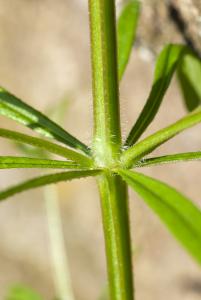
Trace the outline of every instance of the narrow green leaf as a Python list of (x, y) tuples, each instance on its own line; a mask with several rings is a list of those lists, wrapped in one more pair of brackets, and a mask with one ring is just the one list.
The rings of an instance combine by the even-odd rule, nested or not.
[[(67, 98), (65, 97), (64, 97), (58, 101), (57, 105), (54, 105), (50, 107), (46, 113), (47, 116), (51, 117), (52, 120), (58, 124), (63, 125), (66, 114), (67, 109), (69, 102)], [(15, 146), (25, 155), (29, 157), (36, 157), (45, 158), (49, 158), (47, 153), (44, 150), (38, 149), (29, 145), (22, 144), (18, 143), (15, 143)]]
[(10, 289), (6, 298), (6, 300), (42, 300), (42, 297), (37, 293), (31, 289), (21, 285), (16, 285)]
[(4, 169), (21, 168), (44, 168), (63, 169), (78, 169), (83, 168), (74, 162), (70, 161), (53, 160), (47, 159), (29, 158), (25, 157), (7, 156), (0, 156), (0, 169)]
[(140, 137), (153, 120), (161, 104), (165, 94), (170, 84), (171, 80), (179, 62), (184, 54), (186, 50), (186, 46), (170, 44), (165, 47), (160, 54), (157, 60), (155, 70), (154, 79), (151, 91), (146, 103), (141, 113), (136, 122), (131, 130), (125, 143), (126, 146), (132, 146)]
[(122, 157), (122, 161), (124, 166), (130, 167), (141, 158), (150, 153), (159, 146), (175, 136), (186, 129), (191, 127), (201, 122), (201, 109), (199, 108), (193, 112), (184, 117), (175, 123), (169, 126), (162, 129), (139, 142), (124, 152), (123, 151)]
[(13, 131), (12, 131), (5, 129), (0, 128), (0, 137), (1, 137), (13, 140), (19, 142), (37, 147), (48, 151), (55, 154), (59, 155), (68, 159), (73, 160), (82, 165), (86, 165), (87, 166), (91, 165), (92, 162), (90, 158), (77, 152), (53, 143), (42, 139), (30, 136)]
[(73, 148), (83, 150), (87, 155), (90, 152), (87, 146), (85, 145), (70, 134), (61, 127), (40, 112), (23, 102), (19, 99), (2, 88), (0, 88), (0, 114), (5, 116), (18, 122), (40, 133), (49, 138), (53, 138)]
[(46, 111), (46, 115), (52, 119), (53, 121), (62, 126), (64, 123), (66, 118), (67, 110), (68, 110), (70, 101), (69, 100), (67, 96), (66, 95), (57, 101), (56, 105), (54, 105), (51, 107)]
[(0, 192), (0, 201), (19, 193), (23, 192), (24, 191), (43, 186), (64, 181), (69, 181), (77, 178), (81, 178), (98, 175), (101, 171), (99, 170), (81, 170), (77, 171), (71, 171), (65, 172), (46, 175), (45, 175), (28, 180), (20, 184), (15, 185), (7, 189)]
[(36, 147), (27, 144), (23, 144), (16, 142), (14, 142), (14, 145), (17, 149), (18, 150), (24, 155), (27, 157), (37, 158), (39, 157), (45, 159), (45, 158), (49, 158), (48, 155), (47, 151), (43, 151), (45, 150), (38, 148), (34, 148)]
[(159, 165), (164, 164), (181, 162), (188, 161), (196, 161), (201, 160), (201, 151), (197, 152), (191, 152), (183, 153), (168, 155), (157, 157), (146, 158), (141, 160), (134, 165), (134, 167), (145, 167), (153, 165)]
[(159, 217), (165, 224), (173, 235), (177, 238), (183, 246), (194, 258), (201, 265), (201, 213), (200, 209), (193, 204), (190, 200), (168, 185), (157, 180), (139, 173), (127, 170), (123, 170), (118, 172), (123, 178), (143, 199), (146, 203)]
[(178, 73), (178, 77), (180, 84), (181, 90), (183, 95), (184, 101), (188, 110), (191, 111), (201, 104), (201, 59), (192, 52), (189, 51), (183, 58), (180, 65), (179, 64)]
[(125, 6), (122, 11), (118, 20), (117, 32), (118, 50), (118, 68), (119, 80), (121, 79), (124, 73), (127, 64), (129, 60), (130, 55), (135, 38), (139, 15), (140, 9), (140, 4), (138, 0), (130, 0)]

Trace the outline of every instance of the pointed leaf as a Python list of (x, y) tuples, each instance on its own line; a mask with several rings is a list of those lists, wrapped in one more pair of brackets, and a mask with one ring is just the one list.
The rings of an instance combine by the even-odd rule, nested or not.
[(91, 165), (92, 162), (90, 158), (77, 152), (53, 143), (42, 139), (30, 136), (13, 131), (5, 129), (0, 128), (0, 137), (1, 137), (13, 140), (19, 142), (37, 147), (48, 151), (55, 154), (59, 155), (68, 159), (73, 160), (82, 165), (87, 165), (87, 166)]
[(201, 59), (192, 52), (189, 51), (183, 58), (180, 65), (179, 64), (178, 73), (178, 77), (180, 84), (181, 90), (183, 95), (184, 101), (188, 110), (191, 111), (201, 104)]
[(81, 170), (77, 171), (73, 171), (58, 173), (51, 174), (38, 177), (28, 180), (20, 184), (15, 185), (7, 189), (0, 192), (0, 201), (12, 196), (18, 193), (35, 188), (47, 185), (64, 181), (69, 181), (77, 178), (81, 178), (98, 175), (101, 171), (99, 170)]
[(119, 80), (121, 79), (125, 70), (127, 64), (129, 60), (130, 55), (134, 41), (135, 38), (138, 21), (140, 9), (140, 4), (138, 0), (131, 0), (124, 7), (118, 20), (117, 32), (118, 48), (118, 66)]
[(50, 117), (53, 121), (62, 126), (63, 125), (66, 118), (66, 114), (69, 106), (69, 102), (70, 102), (67, 96), (65, 94), (65, 96), (58, 100), (56, 104), (51, 107), (46, 111), (46, 115)]
[(193, 111), (195, 112), (190, 113), (186, 116), (175, 123), (149, 136), (143, 140), (139, 142), (127, 150), (122, 154), (122, 159), (123, 165), (130, 167), (141, 158), (150, 153), (159, 146), (175, 136), (186, 129), (191, 127), (201, 122), (201, 110), (200, 108)]
[(30, 157), (35, 158), (39, 157), (42, 158), (46, 159), (44, 158), (49, 158), (48, 155), (48, 153), (42, 149), (38, 148), (36, 148), (33, 146), (27, 144), (23, 144), (16, 142), (15, 141), (14, 145), (22, 154), (27, 156)]
[[(68, 103), (69, 103), (67, 97), (63, 98), (56, 104), (58, 105), (54, 105), (48, 109), (47, 113), (45, 114), (50, 117), (51, 117), (52, 120), (58, 124), (63, 124), (66, 114)], [(49, 158), (47, 153), (44, 151), (40, 149), (36, 149), (36, 148), (29, 145), (22, 144), (18, 143), (15, 143), (15, 146), (25, 155), (29, 157), (36, 157), (45, 158)]]
[(127, 139), (125, 143), (126, 146), (132, 146), (140, 137), (153, 120), (161, 104), (165, 94), (168, 88), (172, 78), (177, 66), (180, 61), (186, 50), (186, 47), (181, 45), (176, 45), (170, 44), (165, 47), (160, 54), (157, 60), (155, 70), (154, 79), (151, 91), (146, 103), (141, 113), (129, 134)]
[(44, 168), (63, 169), (78, 169), (83, 168), (74, 162), (70, 161), (52, 160), (48, 159), (44, 159), (30, 158), (24, 157), (6, 156), (0, 156), (0, 169), (25, 168)]
[(118, 172), (123, 178), (143, 199), (148, 206), (158, 215), (162, 222), (167, 226), (170, 231), (183, 246), (194, 258), (201, 265), (201, 213), (200, 209), (193, 204), (190, 200), (181, 194), (173, 188), (164, 183), (152, 178), (139, 173), (127, 170), (123, 170)]
[(15, 286), (10, 289), (6, 298), (6, 300), (42, 300), (42, 297), (37, 293), (31, 289), (21, 285), (16, 285), (18, 286)]
[(171, 163), (183, 162), (190, 161), (196, 161), (201, 160), (201, 151), (197, 152), (191, 152), (175, 154), (162, 156), (158, 157), (154, 157), (148, 158), (143, 159), (136, 163), (134, 167), (145, 167), (153, 165), (157, 165)]
[(0, 114), (5, 116), (18, 122), (40, 133), (49, 138), (53, 138), (73, 148), (81, 150), (88, 154), (90, 153), (88, 147), (67, 132), (61, 127), (40, 112), (23, 102), (19, 99), (2, 88), (0, 88)]

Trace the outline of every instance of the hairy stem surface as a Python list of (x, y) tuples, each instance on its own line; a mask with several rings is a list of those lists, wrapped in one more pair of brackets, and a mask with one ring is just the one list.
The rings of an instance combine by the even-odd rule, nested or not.
[[(93, 92), (94, 114), (94, 126), (93, 153), (96, 165), (108, 169), (118, 166), (119, 162), (121, 142), (120, 116), (119, 109), (119, 92), (118, 83), (117, 60), (116, 28), (115, 7), (115, 0), (89, 0), (90, 27), (91, 35), (91, 48), (92, 70)], [(131, 255), (127, 200), (127, 188), (118, 175), (114, 176), (109, 171), (105, 171), (105, 173), (99, 177), (98, 182), (101, 197), (102, 215), (105, 239), (110, 296), (110, 300), (133, 300), (133, 288)]]
[(128, 215), (127, 187), (120, 177), (108, 174), (106, 175), (102, 175), (98, 180), (101, 199), (104, 232), (105, 238), (105, 244), (107, 260), (110, 294), (110, 299), (115, 300), (129, 300), (133, 299), (133, 290), (132, 267), (132, 263), (130, 245), (130, 235)]
[(116, 35), (115, 4), (113, 0), (89, 0), (90, 27), (91, 35), (91, 49), (92, 47), (91, 56), (92, 64), (93, 86), (94, 112), (94, 141), (93, 146), (95, 154), (95, 158), (99, 165), (105, 165), (115, 161), (118, 155), (121, 141), (119, 107), (118, 75), (117, 70), (117, 58)]

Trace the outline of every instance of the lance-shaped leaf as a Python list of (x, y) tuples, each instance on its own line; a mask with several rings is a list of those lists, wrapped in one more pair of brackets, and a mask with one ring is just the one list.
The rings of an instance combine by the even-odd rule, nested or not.
[(122, 161), (124, 166), (130, 167), (141, 158), (150, 153), (159, 146), (175, 136), (186, 129), (191, 127), (201, 122), (201, 108), (197, 109), (193, 112), (184, 117), (175, 123), (169, 126), (162, 129), (139, 142), (124, 152), (123, 151), (122, 157)]
[(27, 145), (29, 144), (24, 144), (16, 142), (15, 141), (14, 145), (17, 149), (20, 152), (27, 157), (38, 158), (36, 157), (45, 158), (49, 158), (49, 153), (48, 153), (45, 151), (41, 149), (37, 148), (36, 148), (33, 146)]
[(155, 70), (154, 79), (151, 91), (146, 103), (141, 113), (136, 122), (131, 130), (125, 143), (126, 146), (132, 146), (140, 137), (153, 120), (161, 104), (165, 94), (168, 88), (172, 78), (177, 66), (180, 61), (186, 50), (186, 46), (170, 44), (165, 47), (160, 54), (157, 60)]
[(191, 111), (201, 104), (201, 59), (193, 53), (189, 51), (183, 58), (180, 65), (179, 64), (178, 73), (178, 78), (180, 83), (181, 89), (183, 95), (184, 101), (188, 110)]
[(139, 173), (127, 170), (123, 170), (118, 172), (123, 178), (143, 199), (146, 203), (159, 217), (165, 224), (173, 235), (177, 238), (186, 249), (194, 258), (201, 265), (201, 213), (200, 209), (193, 204), (190, 200), (168, 185), (157, 180)]
[(56, 106), (55, 104), (47, 109), (46, 111), (46, 115), (52, 119), (53, 121), (62, 126), (65, 122), (66, 117), (70, 102), (69, 97), (66, 95), (65, 95), (57, 101)]
[(118, 20), (117, 32), (118, 50), (118, 69), (119, 79), (121, 79), (124, 73), (127, 64), (129, 60), (130, 55), (135, 38), (139, 15), (140, 9), (140, 5), (138, 0), (130, 0), (125, 6), (122, 11)]
[(7, 296), (6, 296), (5, 300), (42, 300), (43, 298), (37, 293), (33, 290), (24, 286), (20, 285), (15, 285), (17, 286), (12, 287), (9, 291)]
[(5, 129), (0, 128), (0, 137), (1, 137), (13, 140), (22, 143), (34, 146), (50, 152), (61, 156), (71, 160), (73, 160), (82, 165), (88, 166), (92, 163), (90, 158), (77, 152), (53, 143), (42, 139), (30, 136), (13, 131)]
[(145, 167), (153, 165), (159, 165), (164, 164), (181, 162), (192, 161), (197, 161), (201, 160), (201, 151), (197, 152), (191, 152), (175, 154), (148, 158), (144, 158), (135, 164), (134, 167)]
[(27, 168), (41, 168), (60, 169), (82, 169), (83, 167), (72, 161), (66, 161), (56, 160), (46, 159), (30, 158), (26, 157), (6, 156), (0, 156), (0, 169)]
[(80, 170), (78, 171), (71, 171), (65, 172), (46, 175), (45, 175), (28, 180), (20, 184), (15, 185), (7, 189), (0, 192), (0, 201), (19, 193), (23, 192), (24, 191), (43, 186), (47, 185), (64, 181), (69, 181), (77, 178), (81, 178), (98, 175), (101, 171), (99, 170)]
[[(46, 113), (47, 116), (51, 117), (51, 119), (55, 122), (60, 125), (64, 123), (64, 121), (68, 105), (69, 102), (67, 98), (65, 97), (63, 97), (57, 104), (50, 107)], [(15, 143), (15, 146), (25, 155), (29, 157), (36, 157), (45, 158), (49, 158), (47, 153), (46, 152), (46, 151), (33, 147), (32, 146), (18, 143)]]
[(40, 133), (49, 138), (53, 138), (73, 148), (81, 150), (88, 154), (90, 152), (87, 146), (85, 145), (66, 131), (61, 127), (37, 110), (28, 105), (19, 99), (2, 88), (0, 90), (0, 114), (12, 119)]

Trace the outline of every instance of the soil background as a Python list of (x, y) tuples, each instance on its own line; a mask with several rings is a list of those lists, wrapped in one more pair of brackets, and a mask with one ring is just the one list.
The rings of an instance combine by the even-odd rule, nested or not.
[[(0, 84), (26, 102), (45, 111), (65, 96), (69, 101), (65, 122), (65, 128), (86, 143), (90, 142), (92, 134), (92, 103), (91, 90), (88, 17), (86, 0), (28, 0), (0, 0)], [(201, 298), (201, 274), (199, 268), (170, 235), (154, 214), (148, 209), (137, 195), (130, 191), (130, 204), (131, 230), (135, 252), (134, 257), (136, 300), (197, 300)], [(54, 289), (51, 271), (47, 222), (42, 189), (21, 194), (0, 204), (0, 299), (4, 299), (7, 289), (14, 283), (22, 283), (35, 289), (43, 295), (44, 299), (51, 300), (54, 296)], [(91, 178), (64, 184), (59, 184), (58, 189), (66, 243), (76, 300), (96, 300), (105, 288), (106, 282), (105, 261), (99, 202), (96, 185)], [(152, 79), (154, 57), (165, 43), (174, 42), (184, 42), (184, 38), (168, 15), (167, 5), (173, 3), (181, 13), (187, 25), (186, 30), (197, 50), (201, 50), (200, 36), (201, 8), (200, 1), (186, 0), (169, 1), (146, 0), (142, 2), (142, 10), (136, 46), (133, 50), (130, 62), (120, 88), (122, 114), (123, 136), (125, 137), (144, 104), (150, 89)], [(201, 207), (200, 188), (200, 179), (201, 171), (199, 163), (190, 163), (144, 169), (145, 173), (171, 184), (191, 198)], [(177, 83), (176, 78), (168, 91), (158, 115), (147, 131), (146, 135), (175, 121), (186, 113)], [(200, 124), (175, 138), (158, 149), (156, 154), (201, 150)], [(39, 174), (41, 171), (16, 171), (0, 171), (0, 187), (2, 188)], [(21, 155), (15, 146), (7, 141), (1, 140), (0, 155)], [(1, 116), (0, 121), (1, 127), (16, 129), (32, 134), (32, 132)]]

